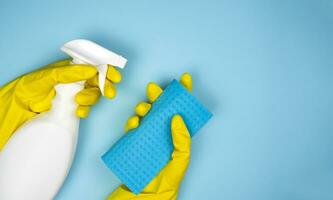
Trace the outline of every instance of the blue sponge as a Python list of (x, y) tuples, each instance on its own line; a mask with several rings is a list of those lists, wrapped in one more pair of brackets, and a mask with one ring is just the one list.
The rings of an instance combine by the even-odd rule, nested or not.
[(173, 80), (164, 91), (152, 105), (151, 109), (147, 115), (142, 119), (138, 128), (130, 131), (112, 146), (110, 150), (101, 157), (105, 163), (114, 173), (130, 190), (136, 194), (140, 193), (145, 187), (163, 168), (171, 158), (173, 150), (173, 144), (171, 134), (171, 119), (176, 114), (180, 114), (183, 118), (192, 136), (211, 118), (212, 114), (191, 94), (177, 81)]

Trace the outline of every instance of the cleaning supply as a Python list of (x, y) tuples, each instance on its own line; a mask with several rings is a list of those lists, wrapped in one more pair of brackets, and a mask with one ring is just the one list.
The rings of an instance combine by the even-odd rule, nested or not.
[[(141, 192), (137, 195), (132, 192), (124, 185), (122, 185), (115, 190), (108, 198), (108, 200), (126, 200), (130, 199), (151, 200), (176, 200), (178, 195), (179, 188), (186, 172), (190, 161), (191, 147), (191, 138), (185, 123), (180, 115), (176, 115), (172, 117), (170, 128), (173, 142), (174, 150), (172, 154), (171, 159), (168, 163)], [(129, 118), (125, 126), (125, 130), (132, 130), (138, 127), (142, 118), (148, 114), (151, 107), (151, 103), (154, 103), (159, 96), (163, 93), (163, 89), (155, 83), (151, 82), (147, 86), (146, 90), (149, 103), (144, 101), (137, 104), (135, 111), (136, 115)], [(192, 92), (192, 78), (189, 73), (185, 73), (180, 77), (180, 82), (188, 91)]]
[[(45, 200), (53, 199), (63, 183), (67, 175), (74, 157), (78, 135), (79, 122), (79, 118), (75, 115), (76, 105), (74, 98), (78, 91), (83, 90), (83, 82), (72, 83), (68, 83), (67, 78), (73, 76), (80, 80), (80, 70), (82, 66), (74, 64), (87, 64), (95, 66), (99, 72), (99, 86), (103, 95), (104, 89), (104, 83), (108, 65), (117, 66), (123, 68), (128, 60), (106, 49), (91, 41), (79, 39), (71, 41), (65, 44), (61, 49), (73, 58), (72, 72), (78, 74), (72, 74), (61, 76), (60, 71), (67, 71), (57, 65), (51, 66), (42, 72), (36, 74), (33, 78), (38, 79), (41, 88), (49, 86), (43, 84), (43, 80), (44, 76), (51, 76), (50, 81), (57, 81), (69, 84), (57, 84), (55, 87), (56, 95), (52, 103), (52, 110), (38, 115), (23, 124), (10, 139), (3, 150), (0, 153), (0, 200), (15, 200), (19, 199), (32, 200), (40, 199)], [(52, 92), (44, 98), (53, 98), (55, 92)], [(38, 108), (38, 104), (29, 106), (33, 109)], [(32, 95), (36, 91), (30, 91)], [(26, 84), (29, 84), (28, 79)]]
[(170, 132), (171, 119), (174, 115), (178, 114), (182, 116), (189, 130), (190, 135), (193, 136), (213, 115), (192, 95), (177, 81), (173, 80), (153, 104), (148, 114), (142, 120), (138, 128), (131, 130), (124, 136), (107, 152), (102, 156), (104, 162), (114, 173), (130, 190), (136, 194), (140, 193), (161, 170), (169, 161), (174, 148)]
[(185, 174), (190, 161), (191, 138), (185, 123), (180, 115), (174, 115), (171, 121), (171, 131), (174, 149), (171, 160), (153, 180), (137, 195), (132, 192), (124, 185), (122, 185), (115, 190), (108, 198), (108, 200), (127, 200), (131, 199), (150, 200), (176, 200), (178, 195), (179, 188)]

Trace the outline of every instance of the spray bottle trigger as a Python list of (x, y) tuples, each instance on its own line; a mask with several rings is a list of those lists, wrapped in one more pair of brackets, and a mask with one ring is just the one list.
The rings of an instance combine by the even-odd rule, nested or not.
[(104, 96), (104, 92), (105, 80), (107, 75), (108, 65), (106, 64), (102, 65), (98, 65), (97, 68), (99, 74), (98, 75), (98, 81), (100, 90), (102, 95)]

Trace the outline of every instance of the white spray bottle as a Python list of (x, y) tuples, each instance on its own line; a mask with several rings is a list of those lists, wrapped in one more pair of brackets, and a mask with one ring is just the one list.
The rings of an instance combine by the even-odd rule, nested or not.
[[(56, 86), (57, 95), (53, 101), (53, 105), (51, 110), (45, 113), (38, 115), (20, 127), (8, 142), (0, 154), (0, 200), (49, 200), (53, 199), (62, 185), (68, 173), (74, 157), (78, 135), (79, 125), (79, 119), (75, 114), (75, 110), (77, 106), (74, 100), (75, 94), (83, 88), (83, 82), (67, 84), (60, 84)], [(88, 40), (79, 39), (68, 42), (61, 49), (73, 58), (72, 62), (76, 64), (90, 64), (97, 67), (99, 74), (99, 84), (102, 94), (103, 93), (108, 64), (118, 67), (123, 68), (128, 60)]]

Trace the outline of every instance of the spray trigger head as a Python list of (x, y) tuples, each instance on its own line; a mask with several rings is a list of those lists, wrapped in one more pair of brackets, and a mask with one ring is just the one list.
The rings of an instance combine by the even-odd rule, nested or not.
[(92, 65), (96, 67), (99, 73), (98, 78), (99, 87), (103, 96), (104, 96), (104, 90), (105, 80), (107, 75), (108, 65), (110, 65), (121, 68), (121, 69), (125, 67), (127, 59), (101, 46), (91, 41), (83, 39), (76, 39), (78, 40), (73, 40), (66, 43), (60, 49), (73, 58), (72, 62), (75, 64), (88, 64)]

